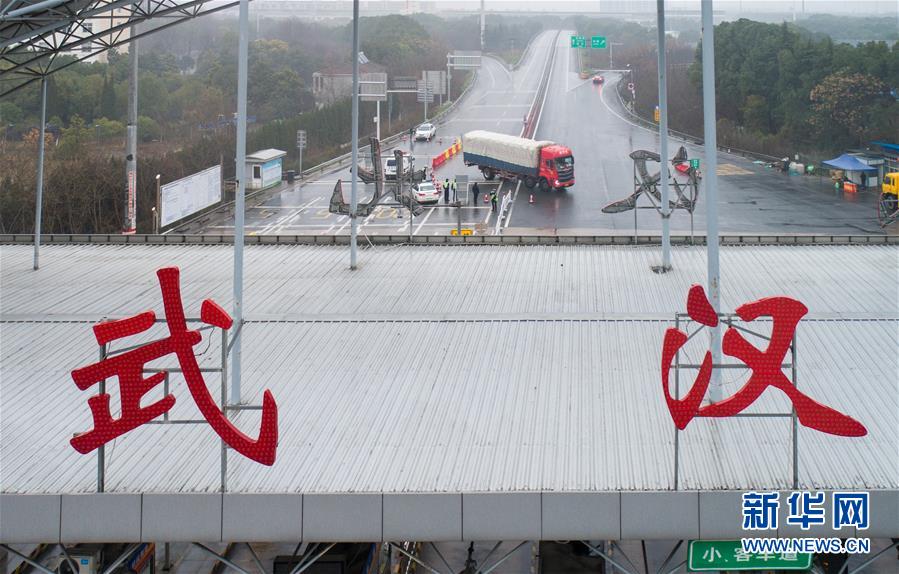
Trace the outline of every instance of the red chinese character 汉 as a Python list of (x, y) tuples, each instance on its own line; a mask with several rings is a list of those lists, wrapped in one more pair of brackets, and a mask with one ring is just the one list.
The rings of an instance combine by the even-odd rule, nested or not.
[[(228, 445), (246, 457), (265, 465), (274, 464), (278, 438), (277, 423), (277, 405), (269, 390), (264, 391), (260, 434), (256, 441), (244, 434), (225, 417), (208, 391), (193, 349), (202, 339), (200, 331), (188, 330), (181, 299), (178, 267), (157, 270), (160, 284), (169, 336), (72, 371), (72, 377), (79, 390), (85, 390), (105, 379), (117, 377), (120, 388), (121, 416), (115, 419), (110, 411), (110, 395), (105, 393), (88, 398), (88, 403), (93, 416), (94, 428), (71, 439), (70, 443), (78, 452), (85, 454), (160, 416), (171, 409), (177, 400), (170, 394), (147, 406), (141, 406), (141, 400), (149, 391), (164, 380), (166, 373), (160, 372), (145, 378), (143, 373), (145, 364), (171, 354), (175, 354), (193, 399), (208, 423)], [(101, 345), (151, 329), (156, 317), (154, 312), (148, 311), (129, 318), (96, 324), (93, 329), (96, 340)], [(208, 299), (201, 304), (201, 320), (209, 325), (229, 330), (234, 321), (218, 304)]]
[[(805, 426), (829, 434), (852, 437), (866, 436), (868, 430), (856, 420), (816, 401), (799, 391), (782, 370), (783, 361), (790, 348), (795, 330), (800, 320), (808, 311), (807, 307), (797, 300), (786, 297), (770, 297), (742, 305), (735, 312), (743, 321), (752, 321), (763, 316), (772, 317), (773, 326), (769, 344), (763, 351), (749, 343), (737, 329), (729, 326), (723, 337), (723, 352), (742, 361), (751, 371), (748, 381), (737, 393), (722, 402), (701, 406), (709, 384), (713, 367), (711, 352), (706, 352), (694, 384), (682, 400), (672, 397), (669, 388), (669, 373), (675, 356), (688, 340), (687, 334), (675, 328), (669, 328), (665, 333), (662, 356), (662, 380), (667, 405), (677, 428), (683, 430), (694, 417), (728, 417), (738, 414), (749, 406), (770, 386), (779, 389), (786, 394), (794, 406), (799, 422)], [(710, 327), (718, 326), (718, 315), (709, 302), (702, 287), (694, 284), (688, 294), (687, 313), (694, 321)]]

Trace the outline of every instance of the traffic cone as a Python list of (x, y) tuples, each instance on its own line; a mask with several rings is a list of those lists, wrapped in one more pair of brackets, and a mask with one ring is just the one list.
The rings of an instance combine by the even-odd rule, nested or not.
[(484, 203), (489, 203), (489, 195), (485, 193), (484, 196), (484, 200), (483, 198)]
[(529, 202), (530, 204), (534, 204), (535, 202), (534, 196), (535, 195), (531, 194), (529, 196)]

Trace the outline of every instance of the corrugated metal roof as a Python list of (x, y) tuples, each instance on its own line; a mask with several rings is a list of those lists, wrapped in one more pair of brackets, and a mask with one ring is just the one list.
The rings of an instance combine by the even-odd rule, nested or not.
[[(270, 246), (247, 247), (244, 312), (253, 318), (434, 318), (447, 319), (596, 317), (646, 317), (666, 319), (684, 308), (689, 285), (706, 282), (705, 248), (674, 248), (675, 268), (670, 274), (656, 275), (648, 269), (660, 259), (658, 248), (597, 246), (390, 246), (363, 250), (358, 271), (349, 272), (347, 247)], [(0, 314), (7, 318), (12, 315), (84, 315), (90, 318), (127, 315), (160, 303), (155, 269), (173, 264), (182, 268), (183, 295), (191, 315), (198, 316), (201, 299), (208, 297), (231, 309), (233, 248), (227, 246), (47, 245), (42, 248), (42, 270), (32, 271), (31, 246), (10, 245), (0, 248), (2, 291)], [(846, 246), (791, 247), (747, 246), (721, 248), (722, 308), (731, 309), (747, 301), (783, 293), (804, 301), (814, 317), (899, 318), (899, 246)]]
[[(257, 404), (265, 387), (272, 390), (281, 408), (278, 462), (270, 469), (232, 455), (229, 464), (229, 489), (238, 492), (410, 492), (663, 490), (673, 488), (673, 427), (663, 400), (658, 368), (662, 336), (684, 304), (689, 283), (704, 280), (704, 250), (675, 249), (675, 274), (657, 277), (648, 270), (658, 255), (654, 249), (621, 247), (486, 247), (377, 248), (362, 253), (360, 271), (348, 272), (345, 248), (263, 247), (247, 249), (247, 313), (251, 320), (244, 330), (244, 396)], [(200, 300), (210, 296), (229, 308), (231, 250), (225, 247), (47, 247), (40, 272), (31, 272), (28, 247), (2, 248), (2, 429), (2, 492), (91, 492), (95, 487), (96, 457), (78, 455), (67, 443), (73, 432), (90, 428), (87, 394), (77, 390), (68, 373), (97, 359), (89, 321), (102, 314), (125, 315), (161, 306), (153, 271), (164, 264), (180, 264), (188, 313), (196, 316)], [(818, 488), (897, 488), (899, 437), (899, 332), (896, 247), (745, 247), (721, 249), (725, 308), (762, 296), (784, 294), (804, 300), (814, 318), (803, 322), (797, 335), (800, 388), (814, 398), (864, 422), (871, 434), (861, 439), (836, 438), (800, 427), (800, 479), (803, 486)], [(681, 489), (790, 488), (790, 436), (788, 420), (695, 420), (682, 435)], [(208, 426), (143, 426), (108, 446), (107, 490), (117, 492), (215, 492), (219, 487), (218, 440)], [(182, 382), (176, 384), (173, 417), (200, 417)], [(789, 403), (770, 389), (752, 409), (785, 411)], [(215, 339), (202, 356), (203, 365), (214, 366), (220, 354)], [(242, 413), (237, 424), (252, 434), (258, 413)], [(725, 396), (736, 391), (737, 377), (725, 376)]]

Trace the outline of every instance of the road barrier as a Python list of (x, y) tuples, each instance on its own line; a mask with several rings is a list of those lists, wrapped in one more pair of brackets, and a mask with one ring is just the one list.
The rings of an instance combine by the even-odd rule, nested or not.
[(461, 152), (462, 148), (462, 143), (460, 139), (457, 139), (454, 144), (432, 159), (431, 165), (432, 171), (436, 170), (454, 156)]

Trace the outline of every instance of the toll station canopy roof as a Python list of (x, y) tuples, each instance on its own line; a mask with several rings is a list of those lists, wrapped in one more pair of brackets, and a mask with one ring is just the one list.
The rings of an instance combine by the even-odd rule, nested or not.
[[(93, 426), (87, 399), (98, 391), (77, 389), (70, 371), (98, 361), (98, 345), (90, 328), (103, 319), (124, 318), (151, 309), (164, 317), (156, 269), (178, 265), (187, 317), (199, 317), (201, 302), (208, 297), (230, 311), (232, 248), (226, 245), (49, 245), (43, 247), (41, 271), (32, 271), (30, 245), (4, 245), (0, 254), (0, 327), (2, 331), (0, 422), (2, 541), (65, 536), (67, 521), (92, 522), (100, 539), (151, 539), (157, 527), (170, 540), (248, 540), (278, 526), (309, 540), (461, 540), (673, 538), (739, 534), (738, 504), (742, 490), (791, 490), (791, 418), (695, 419), (680, 435), (679, 485), (674, 484), (674, 428), (662, 391), (660, 363), (663, 336), (685, 309), (689, 286), (706, 281), (705, 248), (675, 247), (673, 273), (652, 274), (658, 248), (623, 246), (378, 246), (361, 251), (359, 270), (348, 271), (346, 247), (272, 245), (247, 247), (243, 339), (243, 401), (257, 406), (268, 388), (279, 406), (279, 440), (276, 464), (268, 468), (230, 452), (226, 494), (220, 492), (220, 440), (208, 424), (144, 425), (106, 445), (106, 492), (121, 496), (97, 495), (97, 456), (76, 453), (68, 440)], [(787, 295), (810, 308), (796, 331), (797, 387), (808, 396), (864, 423), (869, 435), (859, 438), (830, 436), (799, 425), (798, 476), (800, 489), (870, 489), (881, 509), (870, 536), (898, 535), (899, 369), (899, 249), (895, 245), (785, 246), (722, 246), (722, 311), (766, 296)], [(203, 419), (183, 381), (173, 374), (170, 391), (176, 398), (172, 419)], [(790, 404), (780, 391), (768, 388), (749, 412), (790, 413)], [(219, 338), (208, 333), (195, 349), (202, 368), (220, 365)], [(722, 373), (723, 397), (733, 395), (746, 380), (747, 372), (733, 368)], [(231, 420), (252, 437), (259, 431), (259, 411), (241, 411)], [(708, 337), (696, 336), (686, 350), (698, 363), (708, 346)], [(691, 386), (696, 371), (682, 371), (680, 394)], [(219, 376), (211, 373), (205, 383), (217, 398)], [(84, 520), (82, 512), (115, 516), (116, 520)], [(118, 405), (118, 383), (110, 378), (106, 389)], [(155, 331), (129, 342), (151, 340), (165, 331)], [(5, 520), (18, 511), (31, 522)], [(771, 324), (763, 321), (754, 328), (768, 333)]]

